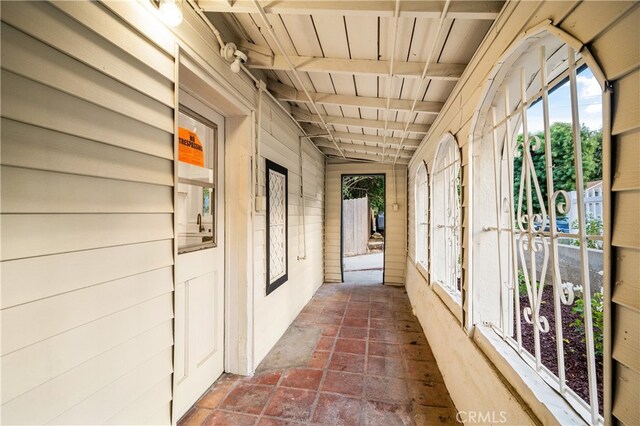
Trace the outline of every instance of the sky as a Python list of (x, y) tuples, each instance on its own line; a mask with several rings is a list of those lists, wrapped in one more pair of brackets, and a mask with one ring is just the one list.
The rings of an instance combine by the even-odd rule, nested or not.
[[(579, 112), (579, 122), (584, 125), (593, 130), (602, 128), (602, 91), (596, 79), (587, 67), (577, 77), (577, 81)], [(569, 85), (568, 81), (549, 94), (550, 120), (550, 124), (557, 122), (571, 122), (571, 107)], [(543, 130), (542, 103), (538, 102), (527, 111), (528, 121), (528, 131), (534, 132)]]

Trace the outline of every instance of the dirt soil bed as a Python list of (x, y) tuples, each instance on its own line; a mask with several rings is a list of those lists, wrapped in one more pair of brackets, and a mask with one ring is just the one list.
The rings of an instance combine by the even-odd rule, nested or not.
[[(589, 393), (586, 344), (583, 340), (583, 335), (576, 327), (569, 325), (583, 315), (571, 311), (574, 305), (560, 304), (562, 314), (565, 373), (567, 385), (585, 401), (589, 403)], [(545, 286), (542, 303), (540, 309), (540, 315), (546, 317), (549, 323), (549, 332), (540, 334), (541, 358), (542, 364), (555, 374), (558, 375), (558, 368), (553, 291), (552, 286)], [(527, 323), (521, 314), (522, 343), (524, 348), (534, 355), (534, 330), (532, 325)], [(599, 412), (603, 413), (603, 362), (602, 355), (596, 355), (596, 369), (598, 393)], [(530, 305), (526, 294), (520, 296), (521, 313), (524, 307)]]

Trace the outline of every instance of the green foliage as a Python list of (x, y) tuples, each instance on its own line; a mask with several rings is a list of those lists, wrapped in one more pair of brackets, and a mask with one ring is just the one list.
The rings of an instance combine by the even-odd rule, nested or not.
[[(591, 298), (591, 310), (593, 323), (594, 343), (596, 356), (597, 355), (603, 356), (603, 304), (604, 304), (602, 292), (595, 292)], [(573, 327), (583, 336), (582, 341), (586, 342), (584, 324), (583, 320), (585, 303), (583, 298), (578, 298), (575, 303), (572, 309), (574, 313), (579, 314), (579, 318), (574, 321), (570, 324)]]
[(518, 271), (518, 285), (519, 295), (524, 297), (527, 293), (526, 280), (524, 275), (522, 272)]
[[(589, 214), (586, 220), (586, 235), (603, 235), (603, 224), (601, 220), (593, 215), (594, 214)], [(600, 249), (600, 241), (588, 240), (587, 247), (594, 249)], [(571, 225), (572, 229), (577, 229), (580, 223), (576, 220)], [(580, 240), (571, 240), (571, 244), (576, 246), (580, 246)]]
[[(526, 296), (527, 294), (527, 290), (526, 279), (524, 275), (521, 271), (518, 271), (518, 287), (519, 295), (522, 296)], [(541, 282), (536, 282), (536, 289), (539, 289), (540, 283)]]
[(362, 198), (368, 195), (370, 204), (374, 211), (374, 214), (384, 211), (384, 200), (385, 184), (383, 176), (369, 175), (364, 175), (360, 176), (345, 176), (342, 183), (342, 189), (343, 199), (351, 199)]
[[(571, 191), (576, 189), (576, 182), (574, 158), (573, 135), (571, 124), (567, 123), (555, 122), (550, 128), (553, 178), (555, 190)], [(582, 162), (584, 185), (590, 181), (602, 179), (602, 130), (591, 130), (583, 125), (580, 130), (581, 136)], [(542, 198), (546, 206), (548, 203), (546, 173), (545, 151), (549, 145), (543, 142), (541, 147), (536, 151), (531, 151), (532, 159), (540, 187)], [(514, 160), (514, 202), (517, 207), (523, 156)], [(532, 196), (533, 211), (540, 212), (540, 201), (535, 193)], [(523, 136), (518, 134), (517, 149), (522, 154), (523, 144)], [(544, 132), (538, 132), (536, 136), (544, 142)], [(526, 206), (526, 190), (523, 194), (523, 210)]]

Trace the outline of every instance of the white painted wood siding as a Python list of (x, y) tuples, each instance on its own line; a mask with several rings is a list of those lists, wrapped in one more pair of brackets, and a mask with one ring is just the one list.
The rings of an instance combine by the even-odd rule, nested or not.
[[(178, 41), (189, 61), (199, 63), (197, 72), (214, 77), (219, 94), (208, 100), (235, 115), (255, 110), (257, 89), (247, 76), (233, 73), (219, 55), (215, 36), (193, 9), (184, 5), (184, 23), (171, 30), (159, 22), (150, 3), (108, 2), (2, 2), (2, 12), (2, 185), (2, 299), (2, 423), (9, 423), (158, 424), (170, 422), (172, 352), (173, 284), (173, 155), (175, 48)], [(255, 311), (254, 359), (257, 365), (323, 281), (324, 156), (306, 142), (302, 160), (306, 209), (306, 259), (296, 260), (303, 253), (300, 229), (298, 140), (296, 126), (273, 105), (275, 112), (265, 108), (261, 170), (267, 157), (290, 168), (289, 281), (267, 299), (264, 295), (264, 217), (258, 213), (253, 240), (245, 238), (233, 246), (236, 250), (256, 240), (256, 296), (242, 303)], [(247, 271), (254, 260), (245, 257), (239, 268)], [(234, 272), (237, 285), (253, 287)], [(241, 139), (249, 146), (250, 127), (242, 125), (247, 137)], [(250, 213), (236, 219), (251, 226)], [(230, 368), (247, 371), (236, 359)], [(196, 87), (205, 96), (210, 94), (209, 86)], [(243, 189), (238, 198), (251, 199)], [(250, 167), (242, 178), (250, 179)]]
[(1, 241), (2, 247), (2, 395), (2, 424), (73, 424), (170, 422), (172, 356), (173, 226), (173, 59), (96, 3), (53, 4), (38, 2), (2, 2), (2, 143), (1, 147), (2, 203)]
[[(326, 169), (326, 194), (325, 263), (325, 282), (341, 282), (341, 213), (341, 175), (346, 174), (385, 174), (386, 189), (385, 200), (386, 205), (385, 220), (384, 283), (402, 285), (404, 282), (406, 258), (407, 218), (407, 190), (406, 186), (407, 178), (407, 171), (404, 165), (395, 166), (395, 181), (393, 167), (389, 164), (328, 162)], [(393, 206), (396, 202), (399, 206), (398, 211), (394, 211)]]
[[(266, 196), (265, 181), (265, 158), (288, 169), (288, 280), (267, 296), (266, 291), (265, 263), (266, 259), (265, 230), (266, 223), (264, 211), (256, 212), (254, 223), (254, 301), (255, 305), (254, 318), (254, 366), (258, 365), (292, 322), (323, 282), (323, 242), (325, 213), (324, 200), (324, 177), (325, 169), (324, 156), (305, 138), (302, 143), (302, 177), (300, 173), (300, 163), (298, 131), (283, 111), (264, 96), (262, 108), (260, 156), (258, 176), (259, 180), (259, 195)], [(303, 234), (302, 201), (300, 197), (300, 182), (303, 178), (304, 198), (304, 228), (307, 234)]]
[[(469, 129), (474, 110), (479, 102), (487, 75), (506, 50), (523, 31), (549, 19), (588, 46), (613, 87), (613, 178), (612, 215), (613, 275), (611, 280), (613, 300), (611, 307), (613, 329), (612, 414), (624, 424), (640, 424), (639, 375), (640, 343), (638, 338), (640, 318), (638, 267), (640, 256), (640, 235), (637, 224), (640, 213), (640, 173), (638, 163), (640, 140), (640, 87), (639, 6), (637, 2), (608, 2), (546, 1), (509, 3), (486, 37), (423, 143), (416, 152), (409, 166), (409, 233), (413, 234), (415, 219), (413, 190), (415, 173), (420, 160), (431, 161), (441, 136), (447, 132), (453, 133), (462, 149), (464, 188), (468, 185), (468, 147)], [(486, 362), (476, 357), (472, 341), (453, 339), (450, 334), (445, 347), (431, 344), (458, 410), (499, 410), (506, 404), (493, 389), (489, 398), (485, 398), (486, 384), (470, 379), (479, 375), (479, 367), (465, 367)], [(463, 329), (433, 325), (432, 319), (449, 314), (445, 305), (437, 298), (424, 299), (424, 292), (431, 294), (422, 275), (417, 272), (413, 261), (409, 261), (407, 287), (429, 340), (438, 341), (442, 333), (464, 333)], [(468, 288), (467, 276), (469, 227), (468, 191), (464, 191), (463, 212), (463, 245), (464, 289)], [(414, 252), (414, 235), (409, 235), (409, 254)], [(462, 354), (463, 363), (448, 362), (457, 354)]]

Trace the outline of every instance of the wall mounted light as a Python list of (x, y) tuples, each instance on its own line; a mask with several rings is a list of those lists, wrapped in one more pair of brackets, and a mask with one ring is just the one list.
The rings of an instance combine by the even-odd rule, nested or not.
[(248, 59), (246, 55), (242, 52), (238, 50), (234, 53), (235, 60), (230, 64), (230, 69), (235, 73), (239, 73), (239, 72), (241, 68), (241, 64), (244, 64), (247, 60)]
[(178, 25), (182, 22), (183, 18), (182, 7), (182, 0), (159, 0), (158, 3), (159, 12), (162, 20), (168, 25), (174, 27)]
[(240, 51), (234, 43), (230, 42), (221, 47), (220, 54), (226, 61), (231, 62), (230, 69), (235, 73), (239, 73), (242, 64), (246, 63), (248, 59), (247, 55)]

